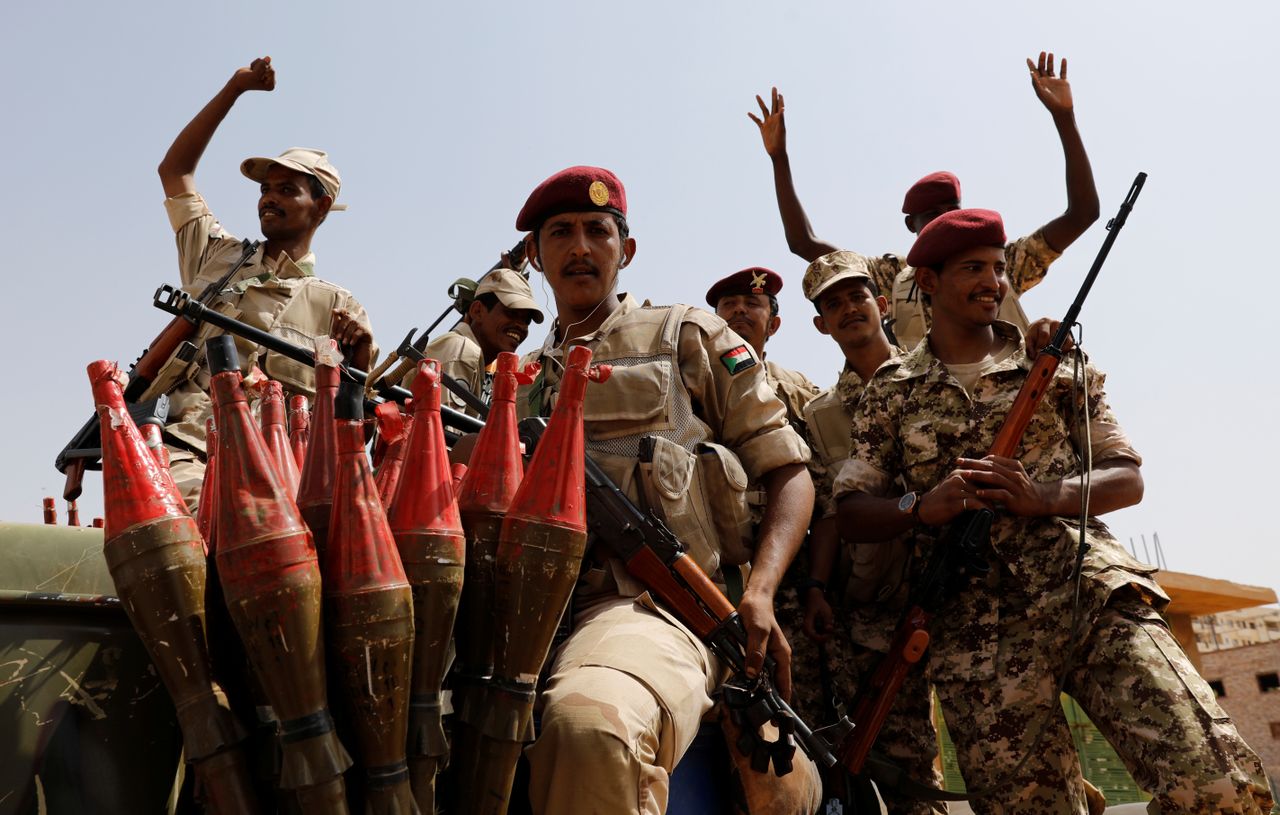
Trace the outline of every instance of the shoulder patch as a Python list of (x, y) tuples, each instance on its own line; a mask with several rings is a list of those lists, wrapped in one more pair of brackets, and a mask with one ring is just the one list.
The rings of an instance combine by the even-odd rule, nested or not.
[(746, 344), (741, 344), (721, 356), (720, 360), (732, 376), (749, 369), (757, 364), (757, 361)]

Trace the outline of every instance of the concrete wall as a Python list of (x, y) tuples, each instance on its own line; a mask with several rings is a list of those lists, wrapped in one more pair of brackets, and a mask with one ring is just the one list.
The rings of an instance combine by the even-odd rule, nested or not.
[(1218, 701), (1232, 718), (1245, 740), (1259, 755), (1274, 786), (1280, 779), (1280, 690), (1263, 691), (1259, 689), (1258, 675), (1280, 673), (1280, 641), (1247, 646), (1200, 654), (1202, 675), (1211, 682), (1220, 682), (1225, 693)]

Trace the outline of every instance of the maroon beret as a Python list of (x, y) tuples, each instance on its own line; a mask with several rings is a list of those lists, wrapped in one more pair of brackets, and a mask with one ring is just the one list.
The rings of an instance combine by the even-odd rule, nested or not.
[(921, 230), (907, 257), (907, 262), (912, 266), (939, 269), (947, 259), (958, 253), (974, 247), (982, 246), (1005, 247), (1006, 236), (1001, 216), (998, 212), (984, 209), (960, 209), (947, 212), (934, 219)]
[(706, 292), (706, 301), (714, 310), (720, 298), (728, 295), (751, 294), (764, 294), (776, 296), (783, 285), (783, 280), (776, 272), (762, 267), (749, 267), (719, 280)]
[(903, 201), (902, 212), (908, 215), (915, 215), (926, 212), (940, 205), (957, 204), (961, 201), (960, 183), (957, 177), (950, 172), (942, 171), (929, 174), (919, 180), (909, 188)]
[(586, 166), (574, 166), (556, 173), (539, 184), (530, 195), (516, 219), (516, 229), (527, 232), (536, 230), (551, 216), (567, 212), (582, 212), (597, 211), (608, 212), (625, 218), (627, 209), (625, 190), (620, 180), (610, 171), (602, 168)]

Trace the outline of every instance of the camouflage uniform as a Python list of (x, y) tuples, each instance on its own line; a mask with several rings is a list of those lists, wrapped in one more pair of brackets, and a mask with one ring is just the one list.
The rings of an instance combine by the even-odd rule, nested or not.
[[(1069, 518), (996, 515), (985, 554), (992, 568), (989, 578), (973, 582), (939, 609), (934, 621), (927, 671), (941, 700), (967, 786), (980, 793), (973, 802), (976, 813), (1086, 813), (1078, 759), (1054, 688), (1057, 677), (1116, 749), (1139, 784), (1155, 797), (1150, 811), (1166, 813), (1267, 812), (1272, 801), (1261, 767), (1159, 616), (1168, 599), (1150, 576), (1155, 570), (1134, 560), (1095, 517), (1089, 520), (1078, 607), (1074, 608), (1072, 574), (1079, 534), (1077, 523)], [(957, 457), (980, 457), (988, 450), (1030, 367), (1016, 329), (999, 322), (995, 330), (1017, 349), (981, 374), (970, 397), (924, 343), (876, 374), (853, 418), (853, 451), (837, 479), (836, 496), (858, 491), (883, 498), (899, 494), (899, 478), (907, 490), (926, 491), (948, 475)], [(1042, 483), (1077, 475), (1075, 457), (1083, 443), (1069, 417), (1084, 412), (1066, 364), (1050, 384), (1023, 440), (1020, 459), (1030, 477)], [(1102, 374), (1087, 365), (1089, 444), (1093, 461), (1140, 460), (1106, 404)], [(923, 561), (941, 529), (917, 529), (917, 564)], [(1078, 614), (1079, 626), (1072, 637), (1071, 620)]]
[[(531, 769), (530, 798), (537, 813), (662, 813), (666, 808), (669, 775), (692, 741), (724, 675), (718, 661), (691, 632), (655, 603), (618, 560), (595, 546), (596, 566), (587, 565), (574, 594), (572, 635), (553, 655), (549, 679), (542, 700), (541, 734), (527, 752)], [(640, 438), (652, 435), (688, 452), (719, 442), (740, 461), (741, 485), (779, 467), (809, 460), (806, 445), (786, 423), (784, 407), (768, 387), (758, 357), (719, 317), (686, 306), (652, 307), (623, 294), (619, 306), (594, 333), (576, 341), (593, 349), (596, 361), (614, 366), (610, 379), (587, 388), (584, 407), (587, 450), (624, 492), (641, 502)], [(523, 360), (542, 362), (542, 375), (518, 393), (517, 408), (522, 416), (550, 413), (565, 356), (551, 334), (541, 349)], [(714, 539), (690, 545), (690, 554), (707, 573), (716, 576), (723, 553)], [(678, 502), (694, 501), (687, 484), (672, 484), (669, 496)], [(797, 766), (817, 776), (812, 764), (797, 755)]]
[[(929, 330), (929, 311), (915, 282), (915, 270), (898, 255), (886, 254), (879, 257), (865, 257), (869, 270), (881, 292), (889, 300), (892, 329), (900, 347), (909, 350), (914, 348)], [(1019, 302), (1019, 296), (1038, 284), (1045, 276), (1051, 263), (1061, 255), (1047, 244), (1040, 229), (1031, 235), (1008, 243), (1005, 248), (1007, 272), (1011, 294), (1002, 303), (998, 317), (1024, 331), (1030, 323)]]
[[(894, 544), (844, 544), (840, 563), (826, 594), (836, 614), (837, 624), (825, 646), (834, 692), (841, 705), (848, 706), (855, 697), (860, 679), (870, 676), (888, 649), (905, 601), (905, 584), (899, 580), (885, 580), (882, 557)], [(806, 406), (805, 417), (813, 459), (810, 466), (819, 498), (819, 516), (832, 519), (837, 512), (833, 493), (835, 476), (849, 456), (851, 416), (864, 391), (864, 382), (855, 371), (845, 368), (834, 387), (823, 392)], [(876, 741), (876, 750), (902, 767), (912, 780), (940, 788), (943, 781), (937, 768), (938, 742), (932, 719), (932, 697), (923, 670), (910, 672)], [(879, 790), (890, 815), (927, 815), (946, 812), (945, 804), (912, 799), (887, 788)], [(863, 590), (855, 581), (889, 586), (880, 602), (857, 602)], [(807, 695), (797, 682), (795, 692), (797, 704), (808, 703)], [(793, 674), (802, 648), (793, 641)], [(818, 650), (802, 636), (805, 650)], [(892, 565), (901, 570), (901, 562)]]
[[(345, 289), (314, 276), (314, 253), (295, 260), (286, 255), (266, 259), (264, 245), (260, 245), (215, 301), (215, 309), (296, 344), (310, 347), (316, 337), (328, 334), (334, 309), (344, 309), (369, 330), (369, 319), (362, 305)], [(171, 401), (166, 437), (182, 446), (169, 446), (173, 477), (193, 513), (197, 505), (204, 472), (204, 452), (206, 419), (212, 416), (212, 405), (207, 393), (209, 377), (203, 363), (204, 340), (223, 331), (205, 322), (191, 341), (200, 351), (190, 363), (174, 355), (161, 370), (143, 398), (152, 398), (167, 392)], [(242, 255), (242, 242), (228, 233), (216, 219), (199, 193), (189, 192), (166, 199), (165, 206), (176, 237), (182, 289), (195, 295), (227, 273)], [(267, 376), (282, 382), (288, 393), (314, 397), (314, 368), (262, 350), (251, 342), (235, 338), (243, 367), (260, 364)]]

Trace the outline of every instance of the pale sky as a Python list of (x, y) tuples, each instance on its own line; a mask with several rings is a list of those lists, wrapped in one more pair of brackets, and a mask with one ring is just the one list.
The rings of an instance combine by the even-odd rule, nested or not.
[[(1277, 381), (1262, 364), (1279, 286), (1273, 252), (1249, 259), (1250, 239), (1277, 232), (1275, 47), (1280, 5), (1260, 2), (879, 3), (411, 4), (14, 3), (0, 35), (4, 119), (0, 184), (8, 313), (2, 329), (9, 383), (0, 402), (0, 519), (39, 522), (41, 496), (62, 493), (53, 456), (93, 410), (84, 366), (104, 356), (128, 365), (167, 321), (149, 302), (156, 286), (177, 281), (174, 245), (155, 168), (175, 135), (239, 66), (268, 53), (278, 71), (276, 92), (243, 96), (213, 140), (196, 175), (201, 190), (232, 233), (256, 237), (256, 187), (237, 172), (240, 160), (297, 145), (325, 148), (341, 173), (348, 212), (331, 215), (314, 242), (318, 274), (350, 288), (367, 308), (384, 347), (436, 317), (453, 278), (478, 275), (518, 238), (513, 219), (531, 188), (552, 172), (576, 163), (609, 166), (625, 183), (638, 253), (622, 284), (641, 299), (699, 304), (711, 281), (747, 265), (765, 265), (783, 274), (782, 329), (769, 346), (769, 357), (829, 386), (841, 365), (837, 347), (813, 330), (799, 283), (806, 263), (788, 253), (774, 201), (770, 165), (747, 113), (775, 83), (786, 95), (790, 151), (799, 191), (819, 236), (862, 253), (906, 252), (911, 243), (898, 211), (906, 186), (929, 171), (948, 168), (961, 177), (965, 204), (1001, 210), (1011, 235), (1027, 234), (1064, 210), (1062, 153), (1050, 117), (1032, 93), (1024, 59), (1046, 49), (1068, 58), (1078, 123), (1097, 179), (1103, 216), (1022, 300), (1031, 316), (1063, 314), (1104, 237), (1103, 227), (1140, 169), (1151, 177), (1083, 313), (1085, 347), (1105, 373), (1112, 406), (1145, 459), (1146, 500), (1106, 518), (1121, 541), (1159, 533), (1169, 569), (1280, 588), (1280, 556), (1269, 510), (1280, 443), (1274, 423)], [(101, 513), (101, 480), (91, 475), (81, 504), (84, 520)]]

